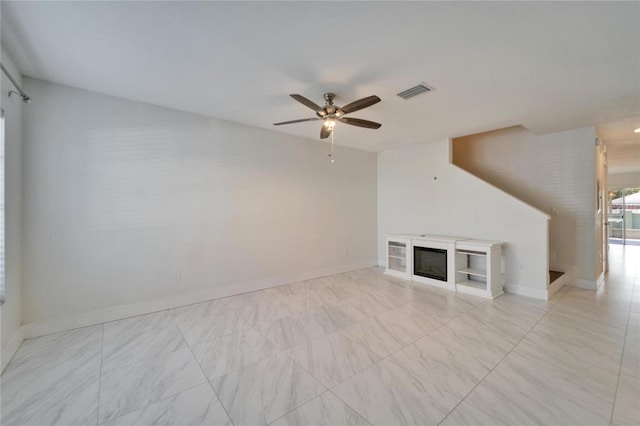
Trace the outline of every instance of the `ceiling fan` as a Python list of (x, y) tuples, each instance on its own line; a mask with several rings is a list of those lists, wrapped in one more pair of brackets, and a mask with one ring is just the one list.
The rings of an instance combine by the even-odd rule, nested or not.
[(311, 121), (323, 120), (323, 126), (321, 127), (320, 138), (323, 139), (329, 137), (337, 121), (338, 122), (361, 127), (373, 129), (378, 129), (382, 124), (357, 118), (345, 117), (345, 115), (365, 108), (375, 104), (381, 101), (379, 97), (374, 95), (357, 100), (342, 107), (333, 105), (334, 93), (325, 93), (324, 97), (326, 104), (323, 108), (312, 101), (298, 94), (290, 94), (291, 97), (316, 112), (317, 117), (274, 123), (274, 125), (283, 125)]

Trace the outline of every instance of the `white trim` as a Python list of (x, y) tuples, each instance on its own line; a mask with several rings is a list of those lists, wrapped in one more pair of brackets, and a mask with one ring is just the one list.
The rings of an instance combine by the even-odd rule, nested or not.
[(1, 373), (9, 363), (15, 354), (21, 344), (25, 338), (22, 327), (19, 327), (14, 333), (9, 341), (2, 349), (0, 353), (0, 366), (1, 364), (0, 373)]
[(570, 264), (557, 264), (553, 263), (555, 264), (550, 264), (549, 271), (555, 271), (562, 272), (565, 274), (559, 278), (564, 280), (565, 284), (574, 281), (576, 276), (577, 266)]
[(571, 283), (570, 282), (569, 286), (586, 289), (593, 290), (597, 290), (598, 286), (597, 282), (593, 280), (576, 279)]
[(596, 284), (596, 289), (598, 289), (601, 287), (605, 280), (605, 272), (603, 271), (598, 278)]
[(326, 268), (309, 273), (303, 273), (281, 278), (276, 278), (214, 288), (167, 298), (125, 305), (57, 318), (23, 325), (21, 331), (24, 338), (31, 338), (127, 318), (221, 298), (278, 286), (369, 267), (377, 266), (375, 259), (370, 261), (355, 263), (347, 266)]
[(550, 298), (559, 290), (564, 286), (567, 281), (567, 274), (565, 273), (557, 279), (551, 284), (549, 285), (547, 290), (548, 296), (548, 298)]
[(538, 299), (544, 300), (548, 300), (549, 296), (549, 293), (547, 289), (540, 289), (527, 286), (509, 284), (504, 285), (504, 292)]

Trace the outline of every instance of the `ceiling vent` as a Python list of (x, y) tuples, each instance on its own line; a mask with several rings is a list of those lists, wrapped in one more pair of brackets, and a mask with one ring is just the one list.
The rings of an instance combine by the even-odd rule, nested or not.
[(434, 88), (429, 86), (425, 83), (421, 83), (421, 84), (403, 91), (397, 94), (397, 95), (405, 100), (423, 93), (427, 93), (435, 90)]

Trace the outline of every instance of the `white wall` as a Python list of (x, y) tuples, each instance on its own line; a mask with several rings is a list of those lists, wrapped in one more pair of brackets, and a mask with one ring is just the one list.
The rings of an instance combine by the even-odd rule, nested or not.
[(570, 278), (593, 282), (596, 278), (594, 260), (597, 255), (594, 219), (595, 215), (596, 171), (595, 128), (586, 128), (538, 136), (521, 127), (517, 126), (455, 139), (453, 146), (453, 162), (473, 174), (552, 216), (549, 226), (550, 268), (570, 273)]
[[(0, 104), (5, 113), (5, 291), (6, 301), (0, 308), (2, 360), (1, 365), (5, 367), (21, 340), (19, 329), (21, 322), (21, 272), (22, 188), (21, 170), (22, 162), (22, 126), (23, 102), (17, 97), (8, 98), (8, 90), (15, 90), (3, 73), (1, 81), (1, 89)], [(1, 61), (17, 81), (21, 84), (21, 75), (6, 51), (2, 48)]]
[(385, 250), (384, 235), (392, 233), (420, 233), (494, 240), (505, 242), (506, 290), (541, 298), (546, 296), (548, 277), (547, 246), (547, 215), (531, 207), (459, 168), (449, 163), (449, 140), (407, 147), (380, 153), (378, 157), (378, 258), (380, 264), (385, 265)]
[[(25, 79), (25, 86), (34, 101), (25, 114), (24, 190), (24, 323), (30, 323), (76, 315), (159, 299), (178, 305), (200, 298), (228, 295), (288, 281), (376, 264), (376, 154), (347, 148), (337, 148), (335, 165), (329, 164), (327, 143), (294, 137), (219, 120), (107, 96), (37, 80)], [(177, 271), (181, 271), (181, 282), (172, 282)]]

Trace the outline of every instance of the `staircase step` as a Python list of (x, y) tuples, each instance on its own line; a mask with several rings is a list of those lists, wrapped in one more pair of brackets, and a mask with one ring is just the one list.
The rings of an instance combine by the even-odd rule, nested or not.
[(549, 279), (550, 284), (557, 280), (559, 278), (563, 275), (564, 275), (564, 272), (554, 271), (549, 270), (551, 271), (549, 271), (550, 281)]

